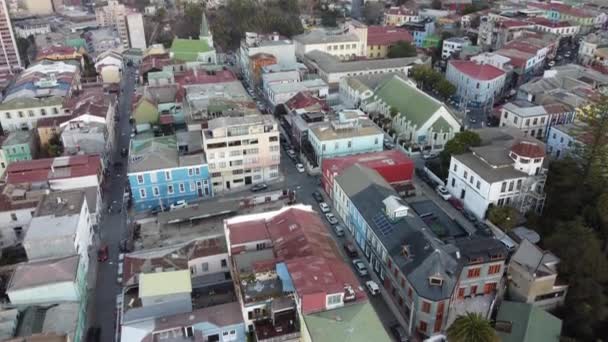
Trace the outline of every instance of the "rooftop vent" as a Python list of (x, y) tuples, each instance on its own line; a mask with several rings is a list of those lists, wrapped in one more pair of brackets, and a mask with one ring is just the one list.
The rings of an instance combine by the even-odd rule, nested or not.
[(443, 282), (443, 279), (438, 275), (433, 276), (429, 277), (429, 281), (430, 285), (435, 286), (442, 286)]
[(394, 222), (402, 218), (407, 216), (409, 211), (409, 207), (397, 196), (392, 195), (383, 200), (383, 202), (385, 209), (385, 213), (390, 220)]

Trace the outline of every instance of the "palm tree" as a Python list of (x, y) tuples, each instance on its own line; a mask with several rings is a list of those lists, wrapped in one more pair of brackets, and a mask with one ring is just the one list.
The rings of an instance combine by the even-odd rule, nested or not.
[(464, 315), (458, 316), (447, 331), (447, 337), (450, 342), (497, 342), (499, 339), (495, 331), (488, 320), (484, 319), (480, 314), (474, 313), (467, 313)]

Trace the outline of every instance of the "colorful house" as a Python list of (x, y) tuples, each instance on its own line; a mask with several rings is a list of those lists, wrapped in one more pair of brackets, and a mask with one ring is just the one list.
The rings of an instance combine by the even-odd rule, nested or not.
[(134, 208), (138, 211), (165, 209), (179, 201), (184, 200), (188, 202), (208, 198), (213, 196), (209, 170), (204, 154), (183, 155), (179, 154), (175, 136), (149, 137), (132, 140), (130, 150), (130, 159), (128, 169), (128, 175)]
[(14, 131), (16, 132), (11, 132), (3, 142), (1, 146), (7, 165), (13, 163), (11, 162), (26, 160), (32, 160), (35, 153), (34, 137), (32, 131)]

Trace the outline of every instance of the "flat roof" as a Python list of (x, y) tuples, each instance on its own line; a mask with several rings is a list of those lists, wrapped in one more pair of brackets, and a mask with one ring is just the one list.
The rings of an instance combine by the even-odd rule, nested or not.
[(306, 54), (305, 56), (309, 61), (314, 63), (318, 68), (327, 73), (336, 73), (375, 70), (391, 68), (400, 68), (410, 66), (414, 64), (422, 64), (421, 58), (417, 57), (394, 58), (390, 59), (371, 59), (351, 61), (342, 61), (332, 55), (318, 50), (314, 50)]
[(368, 120), (360, 120), (351, 128), (346, 128), (336, 129), (329, 123), (317, 125), (310, 128), (312, 134), (314, 134), (319, 140), (323, 141), (345, 139), (356, 137), (375, 135), (383, 135), (383, 131), (370, 121)]
[(79, 256), (76, 255), (63, 258), (40, 261), (24, 263), (17, 266), (13, 274), (7, 287), (7, 291), (15, 291), (58, 283), (65, 282), (72, 282), (76, 280), (79, 261)]
[(139, 276), (140, 287), (139, 292), (140, 297), (147, 297), (160, 296), (183, 293), (190, 293), (192, 290), (191, 279), (189, 270), (180, 270), (178, 271), (170, 271), (154, 273), (144, 273)]

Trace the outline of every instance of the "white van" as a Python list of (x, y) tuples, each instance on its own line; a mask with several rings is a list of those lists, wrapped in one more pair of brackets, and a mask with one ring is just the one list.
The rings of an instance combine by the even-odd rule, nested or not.
[(378, 294), (379, 294), (379, 287), (377, 283), (371, 280), (366, 282), (366, 286), (371, 295), (374, 296)]

